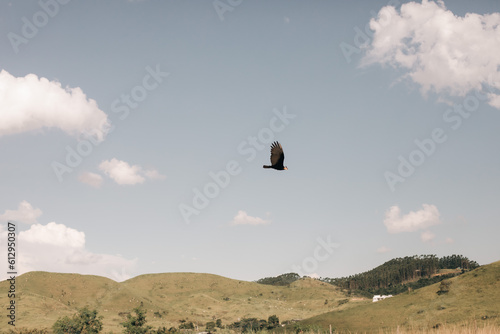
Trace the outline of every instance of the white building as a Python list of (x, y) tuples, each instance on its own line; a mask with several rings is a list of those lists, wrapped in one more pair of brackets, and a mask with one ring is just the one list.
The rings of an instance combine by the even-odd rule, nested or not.
[(374, 295), (373, 298), (373, 302), (375, 302), (388, 298), (393, 297), (392, 295)]

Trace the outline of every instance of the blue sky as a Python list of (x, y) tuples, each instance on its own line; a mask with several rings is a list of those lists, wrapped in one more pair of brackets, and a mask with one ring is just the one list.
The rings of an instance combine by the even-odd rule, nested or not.
[[(17, 221), (19, 272), (38, 270), (99, 274), (120, 281), (140, 274), (159, 272), (206, 272), (249, 281), (293, 271), (312, 276), (338, 277), (366, 271), (390, 259), (417, 254), (464, 255), (483, 264), (499, 260), (500, 132), (500, 9), (496, 1), (312, 1), (206, 1), (42, 1), (0, 3), (0, 71), (0, 229), (2, 243), (6, 241), (7, 221)], [(267, 170), (270, 143), (276, 139), (284, 146), (286, 171)]]

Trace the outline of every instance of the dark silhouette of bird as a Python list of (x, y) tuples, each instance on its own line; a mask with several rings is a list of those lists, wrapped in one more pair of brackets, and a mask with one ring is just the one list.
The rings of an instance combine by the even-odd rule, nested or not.
[(285, 170), (289, 169), (287, 167), (283, 165), (284, 161), (284, 155), (282, 147), (280, 143), (276, 141), (272, 143), (271, 148), (271, 154), (270, 158), (271, 162), (271, 165), (264, 165), (263, 168), (272, 168), (278, 170)]

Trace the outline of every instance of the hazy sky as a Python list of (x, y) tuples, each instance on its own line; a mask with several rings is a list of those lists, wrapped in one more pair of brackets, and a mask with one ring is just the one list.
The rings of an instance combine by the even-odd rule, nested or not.
[[(366, 271), (390, 259), (418, 254), (463, 254), (483, 265), (500, 259), (500, 153), (500, 7), (497, 0), (417, 1), (259, 1), (237, 0), (193, 1), (114, 1), (43, 0), (0, 2), (0, 246), (7, 241), (7, 221), (17, 221), (19, 273), (35, 270), (103, 275), (119, 281), (148, 272), (207, 272), (248, 281), (290, 272), (313, 276), (338, 277)], [(276, 139), (284, 147), (286, 172), (261, 168), (269, 162), (269, 146)]]

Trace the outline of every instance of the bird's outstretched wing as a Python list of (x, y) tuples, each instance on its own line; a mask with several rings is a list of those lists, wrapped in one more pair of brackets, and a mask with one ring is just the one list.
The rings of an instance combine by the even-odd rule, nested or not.
[(284, 160), (284, 155), (283, 150), (281, 144), (280, 145), (277, 141), (271, 144), (271, 155), (270, 159), (271, 161), (271, 165), (274, 166), (278, 167), (279, 166), (283, 166)]

